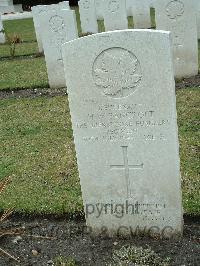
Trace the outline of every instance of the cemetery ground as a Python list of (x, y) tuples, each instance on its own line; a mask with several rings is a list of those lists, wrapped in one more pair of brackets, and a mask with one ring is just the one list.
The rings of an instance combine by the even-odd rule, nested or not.
[[(4, 254), (0, 259), (0, 265), (53, 265), (60, 265), (64, 262), (68, 265), (75, 265), (75, 260), (78, 265), (106, 265), (111, 263), (113, 254), (122, 247), (127, 245), (141, 247), (143, 252), (137, 250), (138, 261), (147, 258), (148, 252), (144, 254), (148, 244), (160, 258), (170, 258), (171, 262), (163, 262), (154, 255), (149, 256), (150, 265), (200, 265), (199, 238), (200, 191), (199, 172), (199, 148), (200, 140), (199, 135), (200, 75), (176, 82), (176, 89), (180, 148), (183, 202), (185, 215), (184, 238), (179, 240), (160, 240), (141, 237), (135, 237), (127, 240), (119, 239), (107, 239), (103, 234), (94, 239), (89, 236), (85, 227), (82, 201), (72, 134), (71, 124), (66, 89), (49, 90), (44, 57), (38, 53), (32, 19), (4, 22), (5, 31), (12, 36), (16, 32), (20, 42), (16, 44), (14, 58), (10, 55), (11, 44), (0, 45), (0, 138), (1, 142), (0, 151), (0, 181), (9, 176), (11, 180), (1, 195), (0, 202), (1, 210), (14, 209), (14, 213), (1, 224), (1, 234), (9, 233), (0, 238), (0, 247), (5, 250), (15, 258), (10, 258)], [(21, 263), (15, 261), (19, 257)]]

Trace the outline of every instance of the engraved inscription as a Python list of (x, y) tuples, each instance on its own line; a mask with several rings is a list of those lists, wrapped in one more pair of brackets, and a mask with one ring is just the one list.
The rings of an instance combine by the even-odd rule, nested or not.
[(85, 9), (89, 9), (90, 5), (90, 1), (88, 0), (84, 0), (83, 5), (84, 10)]
[(184, 13), (184, 4), (180, 1), (175, 0), (170, 2), (169, 2), (166, 7), (166, 11), (167, 15), (170, 19), (175, 19), (183, 15)]
[(49, 21), (50, 28), (51, 28), (53, 32), (59, 32), (63, 30), (64, 28), (65, 27), (63, 18), (57, 15), (53, 16), (52, 16)]
[(125, 173), (126, 184), (127, 194), (127, 198), (131, 197), (130, 187), (130, 183), (129, 170), (132, 169), (143, 169), (144, 165), (143, 163), (139, 165), (129, 165), (128, 156), (128, 146), (122, 146), (123, 158), (124, 162), (123, 165), (111, 165), (110, 168), (113, 169), (124, 169)]
[(109, 0), (108, 9), (111, 11), (109, 12), (115, 13), (118, 9), (119, 11), (119, 1), (117, 0), (111, 0), (110, 2)]
[(102, 93), (107, 96), (114, 98), (121, 98), (126, 97), (132, 94), (137, 88), (141, 81), (142, 77), (140, 62), (134, 54), (127, 50), (119, 47), (113, 47), (115, 48), (110, 48), (102, 52), (96, 59), (93, 66), (93, 76), (96, 86), (100, 88)]

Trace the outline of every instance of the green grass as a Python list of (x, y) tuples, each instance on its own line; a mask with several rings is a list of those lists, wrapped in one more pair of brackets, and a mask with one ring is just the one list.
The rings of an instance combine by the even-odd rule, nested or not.
[(177, 93), (177, 104), (179, 132), (180, 150), (181, 162), (182, 182), (183, 186), (183, 199), (184, 205), (186, 212), (191, 213), (200, 213), (200, 156), (199, 158), (200, 152), (200, 89), (188, 89), (186, 90), (179, 90)]
[(27, 18), (29, 19), (23, 19), (17, 20), (3, 21), (4, 29), (7, 32), (5, 33), (11, 34), (16, 33), (20, 34), (21, 37), (24, 42), (29, 42), (36, 41), (36, 37), (34, 28), (33, 19), (31, 18)]
[(45, 61), (43, 57), (39, 57), (41, 58), (28, 59), (18, 60), (0, 61), (0, 90), (11, 89), (9, 90), (16, 89), (20, 89), (49, 87), (48, 82), (48, 78), (47, 74)]
[[(72, 136), (72, 132), (67, 97), (63, 96), (50, 98), (44, 97), (32, 99), (5, 99), (0, 101), (0, 122), (1, 126), (0, 133), (0, 140), (1, 144), (0, 149), (1, 162), (0, 167), (0, 180), (5, 177), (11, 175), (13, 180), (5, 192), (0, 200), (0, 206), (5, 209), (9, 207), (13, 207), (18, 211), (24, 212), (51, 213), (61, 213), (65, 212), (71, 214), (82, 211), (82, 202), (74, 149)], [(199, 142), (198, 123), (199, 119), (198, 114), (200, 103), (200, 94), (198, 89), (185, 89), (177, 92), (177, 101), (181, 156), (181, 165), (184, 209), (189, 214), (199, 214), (200, 199), (199, 194), (200, 188), (198, 148)]]
[(0, 170), (0, 179), (5, 176), (12, 175), (12, 182), (9, 188), (3, 196), (0, 204), (1, 208), (15, 207), (17, 211), (53, 213), (61, 213), (66, 212), (70, 214), (82, 210), (82, 205), (80, 189), (72, 140), (72, 132), (68, 106), (66, 97), (56, 97), (52, 98), (22, 99), (4, 100), (0, 101), (0, 120), (2, 126), (0, 132), (1, 143), (0, 152), (1, 159)]
[[(15, 56), (28, 55), (37, 54), (38, 52), (38, 47), (37, 42), (32, 42), (30, 43), (26, 43), (16, 44), (16, 49)], [(10, 49), (9, 45), (5, 44), (1, 44), (0, 47), (0, 56), (3, 57), (10, 57)]]

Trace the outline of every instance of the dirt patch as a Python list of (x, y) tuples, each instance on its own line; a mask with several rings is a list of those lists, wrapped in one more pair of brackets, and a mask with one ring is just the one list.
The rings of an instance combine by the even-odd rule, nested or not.
[[(54, 89), (46, 88), (37, 88), (17, 89), (17, 88), (14, 90), (7, 89), (5, 90), (0, 90), (0, 99), (13, 98), (22, 98), (20, 97), (27, 98), (33, 98), (43, 96), (53, 97), (54, 96), (62, 96), (67, 94), (67, 89), (65, 88)], [(200, 88), (200, 73), (199, 75), (181, 80), (176, 82), (176, 89), (185, 89), (189, 87), (192, 88), (192, 87), (196, 87)]]
[(184, 234), (183, 238), (179, 240), (158, 240), (145, 237), (133, 237), (129, 239), (112, 239), (106, 238), (102, 235), (93, 239), (87, 231), (84, 220), (78, 219), (70, 220), (62, 217), (58, 218), (53, 217), (31, 217), (27, 218), (19, 215), (17, 216), (14, 215), (1, 226), (1, 230), (14, 229), (18, 229), (18, 235), (3, 236), (0, 240), (0, 247), (2, 248), (20, 260), (20, 264), (4, 255), (0, 259), (0, 266), (17, 265), (29, 266), (34, 265), (43, 266), (52, 265), (52, 261), (56, 256), (72, 257), (76, 260), (77, 264), (85, 266), (94, 265), (108, 265), (111, 260), (113, 251), (119, 249), (125, 245), (130, 245), (141, 246), (146, 249), (148, 245), (161, 257), (171, 257), (171, 265), (200, 266), (200, 225), (196, 219), (185, 219)]
[(65, 88), (54, 89), (46, 88), (38, 88), (33, 89), (26, 89), (20, 90), (22, 89), (12, 91), (8, 90), (4, 90), (0, 91), (0, 99), (15, 98), (32, 98), (44, 96), (52, 97), (57, 96), (62, 96), (67, 94), (67, 89)]
[(196, 87), (200, 88), (200, 74), (197, 75), (193, 77), (187, 78), (185, 78), (176, 82), (176, 89), (184, 89), (190, 87), (190, 88), (195, 87)]

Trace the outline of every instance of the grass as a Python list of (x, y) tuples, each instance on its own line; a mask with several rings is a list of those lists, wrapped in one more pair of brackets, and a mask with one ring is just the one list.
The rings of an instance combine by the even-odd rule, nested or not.
[[(71, 215), (77, 212), (82, 212), (82, 202), (74, 149), (69, 111), (66, 95), (52, 98), (44, 97), (32, 99), (5, 99), (0, 101), (0, 121), (1, 125), (0, 136), (1, 145), (0, 150), (1, 161), (0, 168), (0, 180), (7, 176), (12, 176), (12, 182), (4, 193), (4, 197), (0, 199), (0, 204), (1, 208), (5, 209), (14, 207), (17, 211), (31, 213), (35, 212), (40, 213), (67, 213)], [(198, 114), (200, 103), (200, 95), (197, 88), (177, 91), (177, 101), (180, 141), (182, 182), (184, 209), (188, 214), (199, 214), (200, 199), (199, 194), (200, 188), (198, 148), (199, 142), (198, 123), (199, 119)]]
[(28, 59), (18, 60), (0, 61), (0, 90), (5, 90), (35, 88), (49, 87), (48, 82), (48, 77), (47, 75), (45, 61), (43, 57), (39, 57), (41, 58)]
[[(36, 42), (32, 42), (30, 43), (26, 43), (16, 44), (16, 51), (15, 56), (19, 56), (28, 55), (37, 54), (38, 52), (38, 47)], [(3, 57), (10, 57), (10, 50), (9, 45), (0, 45), (0, 56)]]
[(177, 103), (179, 133), (181, 164), (182, 179), (183, 199), (184, 205), (186, 212), (191, 213), (200, 213), (200, 156), (199, 158), (200, 150), (200, 93), (199, 89), (188, 89), (186, 90), (181, 90), (177, 92)]
[(1, 112), (0, 115), (1, 126), (0, 135), (1, 140), (0, 154), (1, 158), (0, 169), (0, 178), (7, 176), (12, 176), (12, 182), (6, 191), (0, 203), (1, 208), (6, 209), (12, 206), (18, 211), (24, 212), (53, 213), (61, 213), (65, 212), (71, 214), (82, 210), (82, 204), (74, 151), (72, 140), (72, 132), (68, 106), (66, 97), (55, 97), (53, 98), (47, 98), (8, 100), (1, 100), (0, 105)]
[(36, 41), (36, 37), (35, 33), (34, 26), (32, 18), (27, 18), (29, 19), (23, 19), (17, 20), (3, 21), (4, 29), (7, 32), (5, 33), (11, 34), (16, 33), (20, 34), (21, 37), (24, 42), (34, 42)]

